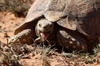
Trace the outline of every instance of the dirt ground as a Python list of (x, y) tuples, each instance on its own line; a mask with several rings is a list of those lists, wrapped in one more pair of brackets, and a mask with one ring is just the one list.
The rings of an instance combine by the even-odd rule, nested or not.
[(6, 12), (0, 12), (0, 40), (5, 43), (6, 41), (5, 37), (4, 39), (4, 34), (7, 33), (8, 33), (9, 36), (13, 36), (14, 29), (19, 25), (20, 25), (20, 23), (25, 19), (23, 17), (19, 18), (15, 17), (15, 15), (9, 12), (8, 13)]
[[(93, 56), (94, 58), (93, 59), (89, 58), (88, 61), (90, 59), (91, 60), (95, 59), (96, 62), (91, 63), (89, 62), (90, 63), (85, 63), (86, 60), (87, 62), (87, 59), (86, 59), (88, 56), (83, 57), (84, 60), (85, 57), (85, 62), (83, 59), (82, 61), (82, 56), (80, 60), (80, 55), (79, 57), (73, 54), (74, 55), (70, 55), (74, 57), (73, 58), (71, 57), (72, 58), (68, 57), (63, 57), (65, 56), (61, 53), (56, 52), (54, 53), (52, 54), (54, 55), (47, 57), (49, 56), (43, 56), (38, 53), (37, 55), (33, 56), (32, 53), (28, 54), (29, 58), (30, 59), (20, 59), (19, 63), (20, 62), (23, 66), (100, 66), (100, 60), (99, 57), (100, 59), (100, 54), (97, 54), (97, 57)], [(9, 12), (0, 12), (0, 41), (6, 43), (7, 41), (5, 37), (4, 36), (5, 32), (6, 33), (10, 36), (13, 36), (14, 29), (22, 23), (24, 19), (24, 17), (19, 17), (21, 18), (15, 17), (15, 15)], [(98, 58), (99, 60), (97, 60)]]

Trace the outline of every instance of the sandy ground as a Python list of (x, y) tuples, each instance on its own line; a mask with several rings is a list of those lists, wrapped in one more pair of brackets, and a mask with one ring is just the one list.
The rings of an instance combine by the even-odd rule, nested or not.
[(9, 36), (13, 36), (14, 29), (19, 25), (21, 24), (19, 23), (23, 23), (21, 22), (25, 19), (21, 17), (22, 18), (15, 17), (15, 15), (9, 12), (10, 13), (4, 12), (0, 12), (0, 41), (5, 43), (6, 41), (5, 37), (4, 39), (4, 35), (6, 32)]

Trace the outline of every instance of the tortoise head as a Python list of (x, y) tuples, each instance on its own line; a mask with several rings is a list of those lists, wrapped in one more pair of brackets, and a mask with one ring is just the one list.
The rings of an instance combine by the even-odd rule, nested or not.
[(52, 25), (54, 24), (46, 19), (42, 19), (40, 20), (39, 20), (37, 24), (35, 29), (36, 31), (36, 35), (41, 38), (42, 42), (43, 41), (47, 40), (50, 35), (51, 33), (52, 35), (54, 25)]

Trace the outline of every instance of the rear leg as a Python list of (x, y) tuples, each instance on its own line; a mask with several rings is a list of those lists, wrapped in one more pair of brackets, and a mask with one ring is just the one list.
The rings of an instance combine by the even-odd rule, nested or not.
[(60, 45), (69, 50), (76, 50), (86, 52), (88, 51), (88, 49), (86, 41), (83, 37), (76, 33), (72, 31), (72, 32), (68, 30), (59, 30), (57, 34), (57, 40)]

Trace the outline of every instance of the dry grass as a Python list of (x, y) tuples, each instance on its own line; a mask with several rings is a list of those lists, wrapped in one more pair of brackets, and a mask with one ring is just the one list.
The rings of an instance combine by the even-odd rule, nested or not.
[[(6, 46), (2, 47), (2, 43), (0, 43), (1, 44), (0, 49), (0, 64), (3, 65), (7, 65), (16, 66), (14, 65), (21, 66), (26, 66), (23, 64), (28, 63), (27, 60), (27, 58), (28, 59), (29, 59), (33, 61), (31, 64), (35, 66), (37, 66), (38, 63), (39, 63), (41, 64), (38, 66), (42, 66), (40, 65), (44, 66), (64, 66), (69, 65), (67, 66), (72, 65), (70, 66), (74, 65), (76, 66), (76, 65), (80, 66), (81, 65), (96, 65), (100, 64), (100, 47), (94, 49), (95, 53), (94, 55), (91, 55), (87, 53), (82, 53), (75, 51), (74, 51), (71, 53), (65, 52), (64, 49), (61, 53), (57, 52), (59, 51), (59, 48), (52, 48), (54, 47), (49, 45), (49, 46), (42, 44), (36, 45), (34, 44), (30, 45), (24, 44), (24, 45), (19, 43), (15, 44), (11, 44), (7, 45), (3, 44)], [(26, 61), (25, 62), (21, 62), (18, 60), (20, 60), (23, 59), (25, 60), (26, 58)], [(35, 60), (39, 61), (36, 63)], [(30, 55), (31, 53), (31, 57)], [(16, 49), (18, 50), (15, 50)]]

